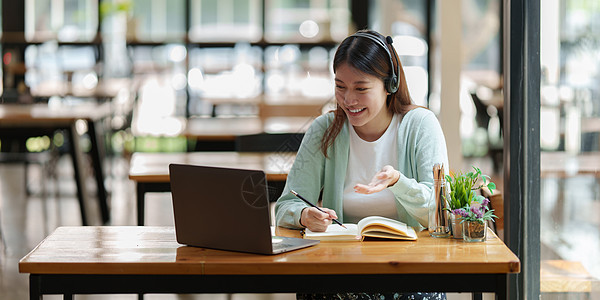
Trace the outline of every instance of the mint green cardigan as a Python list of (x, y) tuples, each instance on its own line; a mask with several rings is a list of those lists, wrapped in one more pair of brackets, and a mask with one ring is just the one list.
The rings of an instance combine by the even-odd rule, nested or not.
[[(275, 207), (276, 221), (277, 226), (292, 228), (302, 228), (300, 221), (301, 212), (307, 205), (290, 193), (291, 188), (313, 203), (317, 202), (321, 189), (323, 190), (322, 206), (335, 210), (340, 221), (343, 222), (343, 195), (349, 152), (349, 133), (347, 120), (338, 136), (328, 150), (328, 158), (324, 156), (320, 148), (321, 140), (326, 129), (333, 120), (333, 113), (330, 112), (319, 117), (313, 122), (304, 137), (293, 165), (289, 173), (284, 190)], [(393, 167), (401, 173), (398, 182), (389, 188), (396, 198), (399, 219), (418, 230), (428, 226), (428, 202), (432, 192), (433, 180), (433, 164), (442, 162), (448, 171), (448, 160), (445, 139), (440, 125), (435, 115), (428, 109), (418, 107), (406, 113), (399, 124), (398, 135), (398, 165)]]

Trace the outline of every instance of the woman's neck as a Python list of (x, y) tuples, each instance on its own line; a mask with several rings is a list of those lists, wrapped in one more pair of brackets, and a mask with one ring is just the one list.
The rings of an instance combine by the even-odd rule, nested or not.
[(368, 123), (362, 126), (358, 127), (354, 127), (355, 131), (360, 138), (368, 142), (372, 142), (378, 140), (385, 132), (389, 126), (393, 118), (393, 113), (387, 110), (383, 113), (381, 117), (375, 119)]

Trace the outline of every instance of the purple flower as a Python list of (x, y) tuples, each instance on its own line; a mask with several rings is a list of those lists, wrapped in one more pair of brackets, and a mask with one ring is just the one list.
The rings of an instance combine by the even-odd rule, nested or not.
[(490, 202), (491, 201), (487, 198), (483, 198), (485, 199), (482, 201), (482, 207), (483, 205), (486, 209), (487, 211), (488, 205)]
[(483, 210), (484, 208), (480, 206), (474, 206), (470, 208), (471, 212), (475, 215), (475, 217), (479, 219), (482, 218), (483, 218)]
[(473, 202), (472, 200), (470, 207), (471, 211), (478, 210), (480, 210), (482, 206), (482, 203), (476, 200), (474, 200)]
[(452, 211), (452, 213), (459, 216), (466, 217), (468, 216), (468, 212), (464, 209), (462, 208), (458, 208), (460, 209), (456, 209)]

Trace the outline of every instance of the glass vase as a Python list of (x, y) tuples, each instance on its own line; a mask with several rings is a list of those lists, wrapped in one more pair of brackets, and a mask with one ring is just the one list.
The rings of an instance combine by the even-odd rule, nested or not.
[(462, 224), (463, 240), (467, 242), (482, 242), (486, 240), (487, 226), (487, 222), (483, 221), (482, 222), (478, 221), (463, 221)]
[(452, 233), (453, 238), (458, 239), (463, 239), (463, 224), (461, 224), (462, 218), (461, 216), (453, 214), (450, 214), (450, 222)]
[(449, 190), (445, 180), (442, 179), (438, 180), (434, 180), (434, 184), (433, 191), (429, 200), (428, 207), (429, 205), (428, 231), (432, 237), (443, 238), (450, 237), (449, 211), (447, 209), (447, 203), (446, 199), (449, 199)]

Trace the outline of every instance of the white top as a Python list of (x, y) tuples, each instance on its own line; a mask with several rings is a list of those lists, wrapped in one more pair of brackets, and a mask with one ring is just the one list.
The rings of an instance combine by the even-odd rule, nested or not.
[[(321, 151), (322, 139), (328, 127), (334, 120), (334, 112), (329, 112), (318, 117), (314, 120), (305, 135), (287, 179), (285, 188), (275, 207), (278, 226), (300, 229), (304, 227), (299, 222), (302, 210), (308, 205), (290, 193), (291, 188), (315, 203), (322, 191), (322, 206), (336, 211), (340, 222), (344, 222), (344, 191), (350, 151), (350, 131), (348, 125), (343, 125), (339, 134), (328, 149), (326, 157)], [(441, 163), (448, 167), (448, 159), (445, 138), (438, 120), (434, 113), (424, 107), (418, 107), (398, 116), (399, 120), (397, 139), (397, 164), (392, 166), (399, 171), (400, 176), (397, 182), (388, 188), (394, 195), (397, 202), (398, 220), (418, 230), (428, 227), (428, 204), (433, 192), (433, 164)]]
[(381, 216), (394, 219), (398, 219), (398, 215), (395, 196), (389, 189), (385, 189), (379, 192), (371, 194), (362, 194), (354, 192), (354, 186), (358, 183), (366, 184), (370, 183), (373, 177), (386, 165), (394, 166), (398, 165), (398, 137), (399, 117), (395, 113), (390, 124), (384, 133), (378, 140), (371, 142), (363, 140), (355, 131), (352, 125), (348, 123), (350, 139), (350, 146), (347, 170), (343, 195), (343, 206), (344, 222), (356, 223), (361, 219), (368, 216)]

